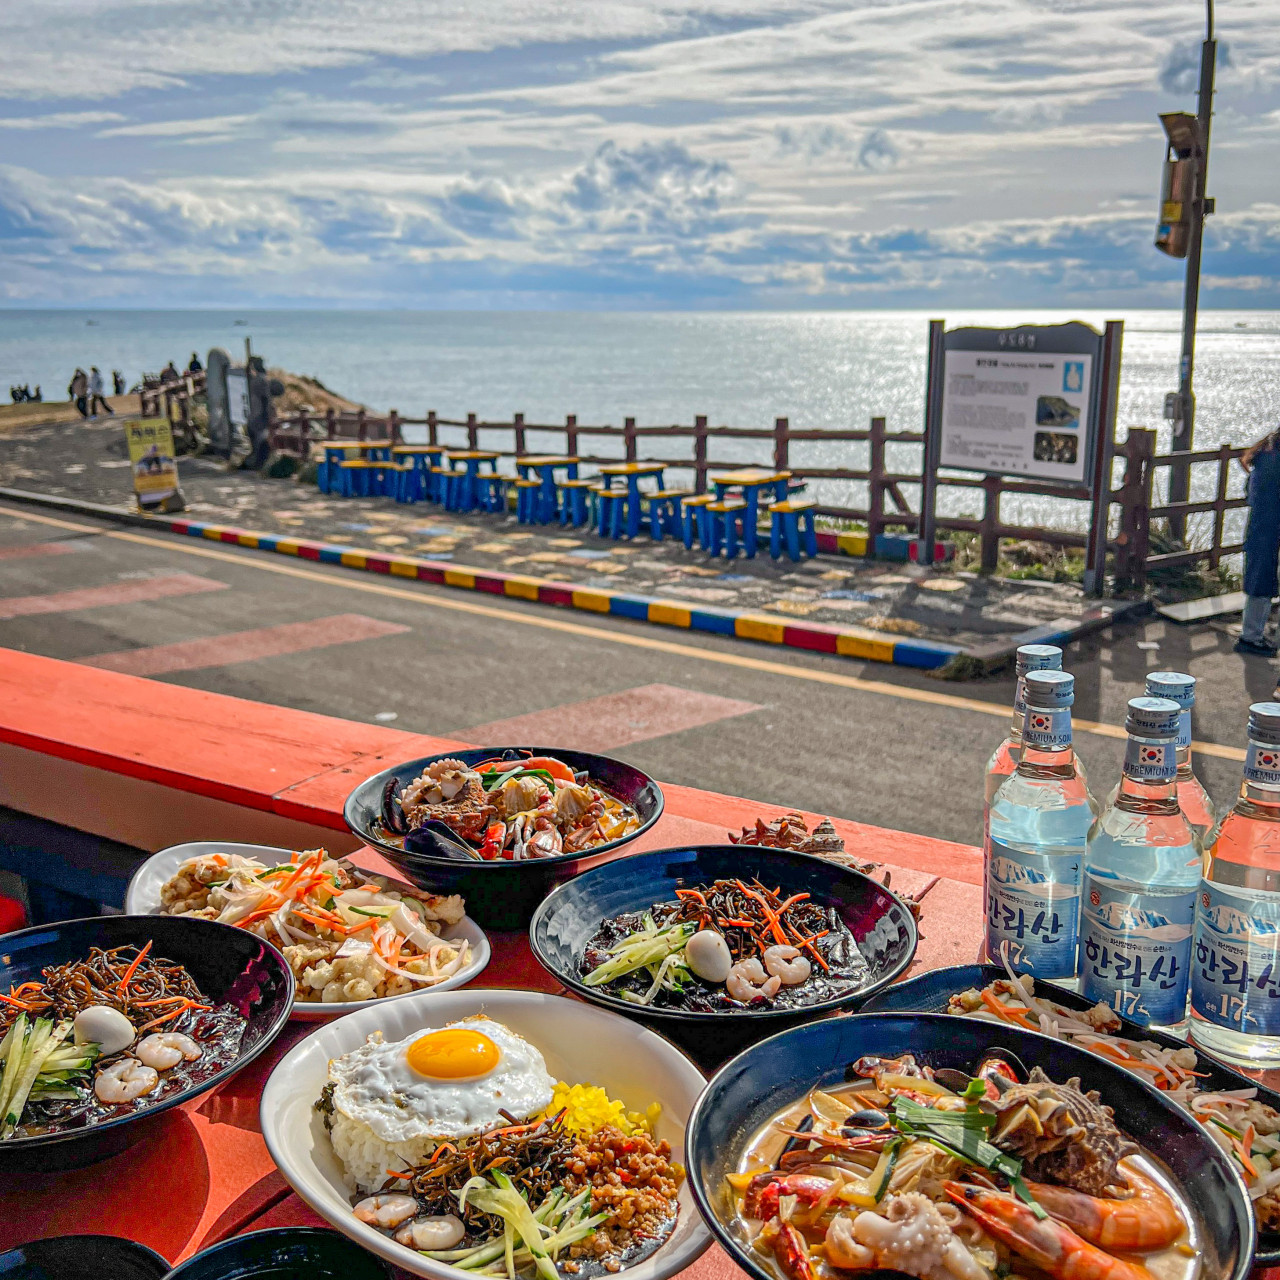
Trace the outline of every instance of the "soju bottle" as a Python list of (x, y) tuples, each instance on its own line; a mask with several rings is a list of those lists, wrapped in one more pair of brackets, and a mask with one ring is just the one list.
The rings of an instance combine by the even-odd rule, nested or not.
[[(1181, 711), (1177, 744), (1178, 780), (1177, 787), (1179, 804), (1190, 825), (1202, 842), (1207, 842), (1216, 819), (1216, 806), (1193, 771), (1191, 760), (1191, 712), (1195, 702), (1195, 677), (1175, 672), (1152, 672), (1147, 675), (1145, 692), (1148, 697), (1167, 698), (1177, 703)], [(1106, 803), (1113, 803), (1119, 791), (1118, 783)]]
[(1073, 756), (1070, 709), (1074, 699), (1074, 678), (1060, 671), (1029, 671), (1025, 677), (1025, 703), (1021, 755), (1016, 770), (999, 786), (991, 806), (989, 832), (984, 847), (984, 883), (986, 906), (986, 954), (995, 963), (1006, 957), (1013, 968), (1044, 978), (1073, 979), (1076, 973), (1080, 890), (1088, 839), (1094, 820), (1094, 808)]
[(1123, 1016), (1141, 1024), (1177, 1031), (1186, 1019), (1193, 922), (1202, 860), (1201, 842), (1178, 804), (1176, 749), (1181, 711), (1178, 703), (1166, 698), (1142, 697), (1129, 700), (1126, 729), (1129, 734), (1120, 786), (1099, 820), (1090, 839), (1085, 867), (1079, 970), (1085, 997), (1106, 1003)]
[(984, 843), (989, 830), (990, 806), (1000, 785), (1016, 769), (1021, 752), (1023, 722), (1025, 715), (1025, 677), (1030, 670), (1060, 670), (1062, 666), (1062, 649), (1049, 645), (1023, 645), (1016, 650), (1016, 682), (1012, 717), (1006, 736), (990, 758), (986, 768), (984, 798)]
[(1262, 702), (1250, 706), (1247, 751), (1240, 794), (1233, 808), (1222, 817), (1207, 849), (1197, 903), (1192, 970), (1192, 1015), (1190, 1031), (1193, 1042), (1220, 1057), (1259, 1068), (1280, 1065), (1280, 702)]

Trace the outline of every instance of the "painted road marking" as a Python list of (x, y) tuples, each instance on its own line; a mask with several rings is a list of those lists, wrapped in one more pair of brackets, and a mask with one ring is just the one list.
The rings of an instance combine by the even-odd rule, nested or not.
[[(1008, 719), (1010, 712), (1007, 705), (869, 679), (798, 665), (794, 666), (737, 653), (706, 649), (644, 635), (633, 635), (551, 617), (535, 616), (434, 594), (428, 585), (412, 591), (353, 575), (348, 579), (242, 553), (236, 554), (187, 543), (177, 534), (174, 540), (99, 528), (0, 507), (12, 517), (159, 549), (219, 561), (299, 579), (414, 602), (421, 605), (495, 619), (621, 645), (889, 697)], [(1127, 736), (1123, 726), (1072, 718), (1075, 730), (1123, 741)], [(1235, 761), (1244, 761), (1244, 749), (1193, 740), (1192, 748), (1195, 753)]]
[(529, 742), (543, 746), (600, 752), (690, 729), (760, 710), (760, 705), (663, 684), (652, 684), (462, 730), (459, 734), (469, 741), (498, 743)]
[(217, 667), (409, 632), (409, 627), (356, 614), (343, 614), (319, 619), (130, 650), (107, 653), (79, 660), (82, 664), (131, 675), (146, 676)]
[(79, 552), (85, 549), (84, 544), (79, 542), (45, 542), (0, 548), (0, 561), (20, 559), (49, 555), (56, 555)]
[(185, 573), (171, 573), (139, 580), (122, 581), (102, 586), (76, 589), (39, 595), (0, 598), (0, 619), (4, 619), (150, 601), (173, 597), (227, 589), (226, 583)]

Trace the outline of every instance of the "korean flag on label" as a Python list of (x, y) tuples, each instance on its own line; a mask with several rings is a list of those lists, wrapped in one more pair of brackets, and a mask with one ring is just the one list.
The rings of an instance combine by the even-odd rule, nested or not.
[(1140, 751), (1139, 758), (1139, 764), (1159, 766), (1164, 763), (1164, 748), (1157, 746), (1143, 746)]
[(1280, 750), (1268, 749), (1258, 751), (1255, 757), (1255, 768), (1272, 771), (1280, 769)]
[(1033, 713), (1030, 718), (1029, 725), (1032, 730), (1038, 732), (1049, 732), (1053, 726), (1053, 720), (1051, 716), (1043, 713)]

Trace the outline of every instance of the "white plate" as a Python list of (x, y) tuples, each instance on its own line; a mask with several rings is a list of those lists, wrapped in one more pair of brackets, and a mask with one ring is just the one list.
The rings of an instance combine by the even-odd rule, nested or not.
[[(137, 915), (161, 914), (161, 889), (187, 859), (215, 853), (238, 854), (272, 864), (288, 861), (295, 851), (272, 846), (206, 841), (172, 846), (151, 856), (132, 876), (126, 892), (125, 913)], [(465, 916), (458, 924), (444, 929), (441, 936), (448, 941), (468, 941), (473, 955), (470, 963), (448, 978), (424, 991), (358, 1002), (328, 1003), (295, 1001), (290, 1017), (298, 1020), (325, 1021), (356, 1011), (385, 1005), (390, 1000), (404, 999), (408, 995), (442, 992), (460, 987), (478, 977), (491, 960), (491, 948), (485, 932), (469, 917)], [(405, 884), (404, 889), (410, 893), (420, 892)]]
[[(427, 1258), (355, 1219), (340, 1165), (314, 1105), (327, 1081), (329, 1060), (358, 1048), (376, 1030), (391, 1042), (483, 1012), (539, 1047), (551, 1075), (560, 1081), (597, 1084), (638, 1113), (656, 1100), (663, 1106), (656, 1136), (667, 1139), (678, 1159), (683, 1159), (685, 1124), (705, 1081), (697, 1068), (665, 1039), (632, 1021), (586, 1003), (535, 992), (481, 989), (437, 995), (427, 992), (412, 994), (333, 1022), (311, 1033), (284, 1056), (267, 1081), (260, 1107), (262, 1132), (273, 1160), (292, 1187), (311, 1208), (339, 1230), (388, 1261), (413, 1274), (440, 1280), (456, 1280), (472, 1274)], [(629, 1280), (664, 1280), (689, 1266), (712, 1242), (685, 1181), (680, 1190), (677, 1223), (672, 1236), (652, 1255), (621, 1273)]]

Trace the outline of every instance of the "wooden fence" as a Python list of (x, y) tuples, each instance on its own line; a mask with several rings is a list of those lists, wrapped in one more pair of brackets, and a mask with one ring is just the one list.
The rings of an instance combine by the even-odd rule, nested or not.
[[(323, 413), (300, 411), (272, 423), (272, 448), (297, 456), (308, 452), (313, 442), (337, 439), (402, 441), (404, 427), (424, 428), (428, 443), (495, 451), (505, 459), (543, 450), (575, 455), (588, 465), (638, 459), (692, 472), (696, 492), (706, 492), (710, 474), (743, 466), (744, 459), (717, 456), (717, 444), (741, 440), (758, 442), (759, 454), (749, 462), (791, 472), (794, 479), (865, 484), (865, 505), (818, 504), (817, 514), (864, 525), (872, 541), (889, 528), (917, 532), (920, 516), (912, 509), (902, 486), (920, 486), (924, 438), (921, 432), (889, 431), (884, 418), (872, 418), (867, 429), (820, 430), (793, 429), (787, 418), (777, 418), (772, 429), (710, 426), (705, 415), (695, 417), (693, 425), (643, 426), (628, 416), (622, 426), (580, 424), (573, 414), (562, 424), (530, 423), (519, 413), (509, 421), (440, 418), (433, 410), (423, 418), (407, 418), (392, 410), (385, 418), (360, 412), (349, 414), (329, 410)], [(1215, 450), (1155, 456), (1155, 432), (1134, 427), (1114, 453), (1125, 462), (1122, 482), (1109, 494), (1114, 535), (1108, 540), (1115, 557), (1117, 584), (1141, 589), (1150, 569), (1206, 561), (1213, 567), (1242, 547), (1225, 541), (1225, 513), (1245, 505), (1244, 496), (1228, 497), (1232, 464), (1244, 450), (1227, 446)], [(937, 515), (937, 528), (977, 534), (983, 570), (997, 569), (1001, 539), (1031, 540), (1063, 548), (1086, 547), (1088, 521), (1078, 531), (1005, 523), (999, 514), (1003, 495), (1036, 496), (1090, 503), (1089, 488), (999, 476), (948, 474), (939, 476), (939, 488), (981, 492), (980, 515)], [(1215, 497), (1210, 500), (1153, 505), (1156, 471), (1183, 462), (1196, 469), (1217, 466)], [(1212, 535), (1207, 546), (1151, 555), (1150, 518), (1213, 512)], [(793, 443), (867, 444), (865, 468), (812, 466), (794, 457)], [(914, 445), (920, 450), (914, 469), (893, 469), (886, 461), (886, 445)], [(684, 457), (667, 456), (676, 440), (690, 442)], [(527, 440), (534, 434), (558, 443), (530, 448)], [(613, 451), (599, 453), (600, 441), (616, 441)]]

